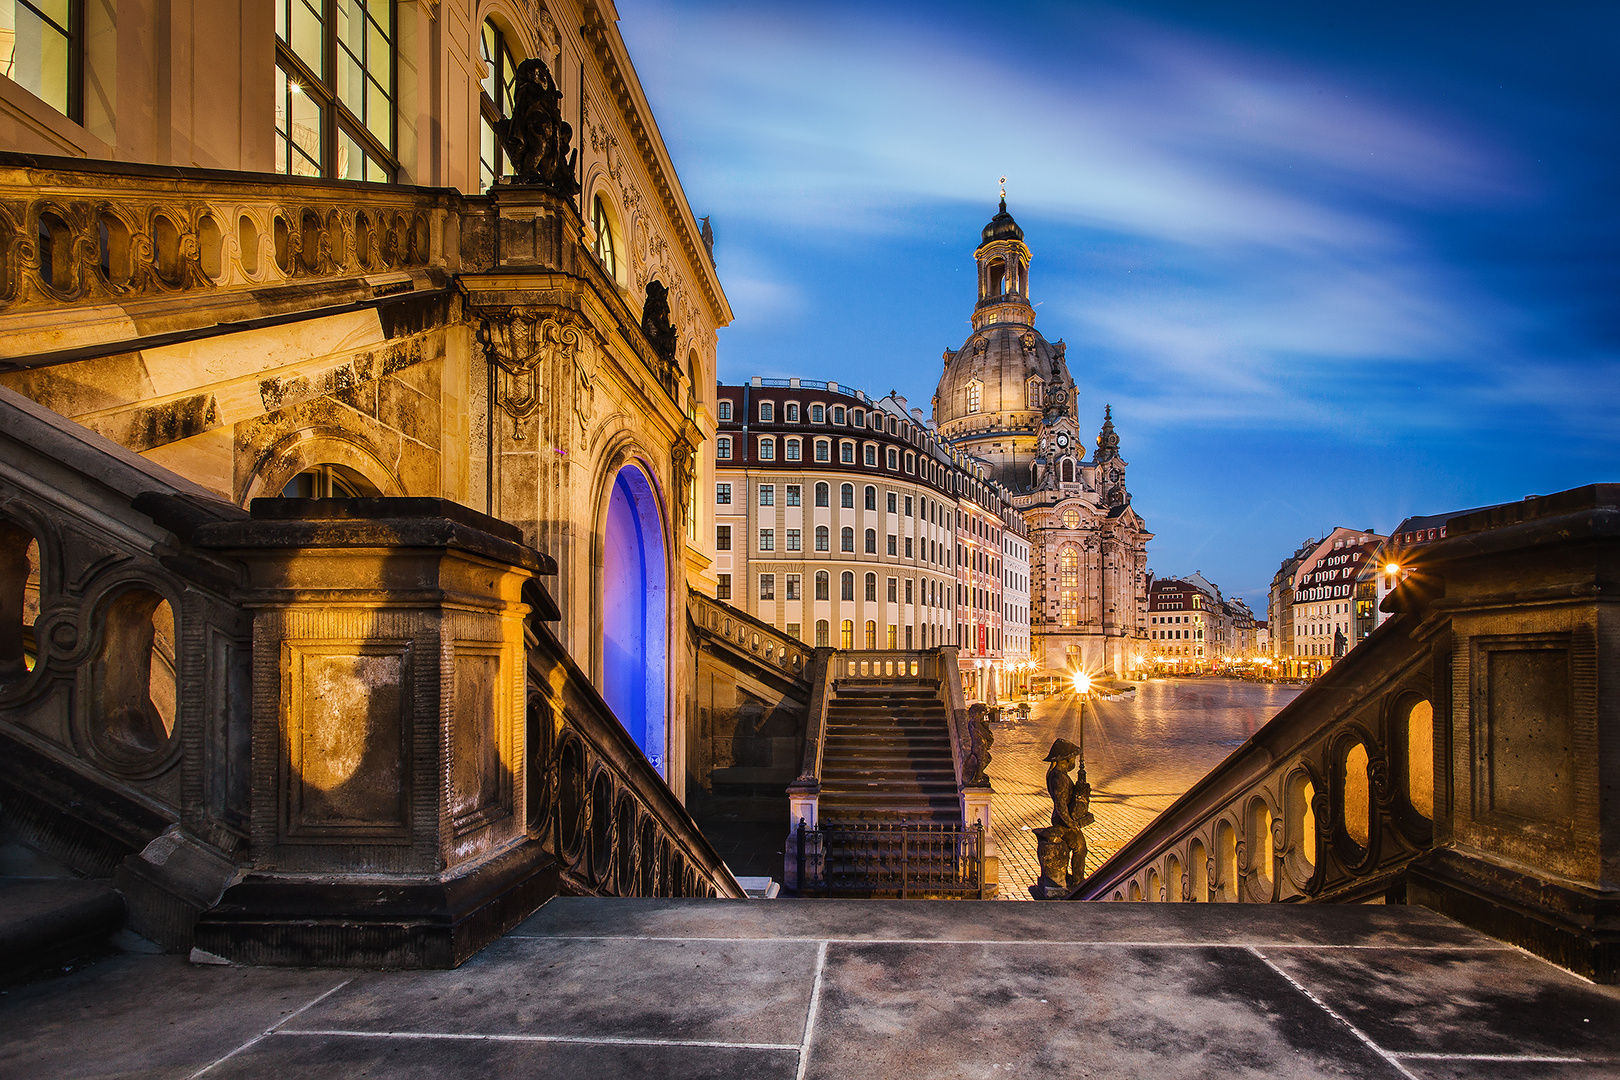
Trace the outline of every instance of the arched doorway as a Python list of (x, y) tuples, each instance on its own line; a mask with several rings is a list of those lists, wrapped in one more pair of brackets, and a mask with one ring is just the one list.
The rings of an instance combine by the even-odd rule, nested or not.
[(601, 690), (603, 697), (656, 770), (663, 772), (665, 751), (666, 676), (668, 664), (666, 558), (658, 503), (645, 473), (633, 463), (620, 469), (611, 486), (605, 528), (603, 554)]

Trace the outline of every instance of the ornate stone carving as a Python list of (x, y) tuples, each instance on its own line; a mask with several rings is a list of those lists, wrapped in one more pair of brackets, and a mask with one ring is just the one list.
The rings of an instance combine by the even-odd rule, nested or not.
[(579, 330), (539, 316), (514, 311), (504, 316), (491, 319), (487, 324), (490, 353), (501, 374), (497, 388), (497, 403), (513, 421), (513, 439), (523, 440), (523, 422), (536, 413), (542, 398), (541, 373), (536, 370), (553, 361), (572, 362), (580, 349), (582, 335)]
[(667, 367), (673, 365), (677, 351), (678, 336), (672, 324), (668, 289), (655, 279), (648, 283), (641, 322), (641, 330), (656, 354)]
[(513, 183), (540, 187), (566, 198), (580, 191), (574, 172), (577, 151), (570, 149), (573, 128), (563, 119), (559, 91), (546, 64), (537, 57), (522, 61), (516, 73), (513, 116), (496, 122), (495, 129), (513, 165)]

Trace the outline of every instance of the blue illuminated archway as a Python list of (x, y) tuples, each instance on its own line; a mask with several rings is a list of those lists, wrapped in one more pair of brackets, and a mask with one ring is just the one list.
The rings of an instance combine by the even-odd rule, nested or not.
[(665, 757), (668, 587), (661, 514), (652, 485), (640, 467), (632, 463), (620, 468), (610, 488), (604, 533), (602, 572), (602, 696), (656, 770), (663, 773)]

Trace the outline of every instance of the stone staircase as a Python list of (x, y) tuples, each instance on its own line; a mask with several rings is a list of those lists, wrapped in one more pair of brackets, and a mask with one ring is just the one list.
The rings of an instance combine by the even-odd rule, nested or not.
[(824, 822), (963, 824), (946, 711), (936, 679), (872, 684), (841, 682), (828, 704), (819, 814)]

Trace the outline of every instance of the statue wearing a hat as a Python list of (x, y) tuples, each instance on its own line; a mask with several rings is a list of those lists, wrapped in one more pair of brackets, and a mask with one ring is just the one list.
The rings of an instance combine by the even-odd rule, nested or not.
[[(1034, 830), (1038, 843), (1037, 852), (1042, 871), (1040, 879), (1029, 891), (1039, 900), (1055, 895), (1072, 886), (1084, 877), (1087, 846), (1083, 828), (1095, 820), (1089, 809), (1091, 789), (1087, 781), (1080, 748), (1066, 739), (1057, 738), (1044, 760), (1050, 763), (1047, 775), (1047, 788), (1053, 802), (1052, 827)], [(1068, 773), (1079, 764), (1078, 780), (1071, 780)]]

